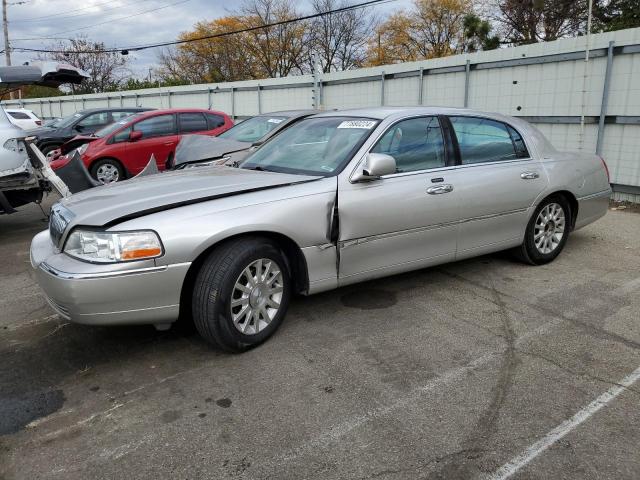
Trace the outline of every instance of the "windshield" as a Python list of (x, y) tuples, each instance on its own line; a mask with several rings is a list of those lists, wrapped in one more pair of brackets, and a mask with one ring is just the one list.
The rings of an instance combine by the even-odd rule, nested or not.
[(96, 131), (93, 136), (101, 138), (106, 137), (120, 128), (131, 121), (133, 117), (141, 115), (141, 113), (136, 113), (122, 118), (118, 121), (110, 124)]
[(55, 125), (56, 128), (64, 128), (71, 125), (72, 124), (83, 115), (80, 113), (76, 113), (74, 114), (66, 117), (62, 119), (57, 123)]
[(223, 138), (250, 143), (254, 143), (260, 140), (285, 120), (289, 117), (273, 115), (275, 116), (256, 116), (241, 122), (225, 132), (219, 135), (219, 138)]
[(345, 117), (321, 117), (306, 119), (286, 129), (266, 143), (242, 163), (241, 168), (303, 174), (329, 176), (335, 175), (340, 172), (377, 125), (378, 121), (370, 119)]

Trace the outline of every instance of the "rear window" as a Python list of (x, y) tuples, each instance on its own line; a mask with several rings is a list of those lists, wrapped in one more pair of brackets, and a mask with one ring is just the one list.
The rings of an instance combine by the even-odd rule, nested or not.
[(224, 126), (225, 122), (225, 118), (220, 115), (213, 114), (207, 113), (206, 116), (208, 120), (209, 125), (209, 129), (213, 129), (218, 128)]
[(179, 113), (179, 117), (180, 127), (181, 133), (185, 133), (194, 132), (204, 131), (208, 130), (207, 121), (203, 113), (197, 112), (188, 112), (184, 113)]
[[(518, 140), (512, 138), (512, 134), (505, 124), (490, 119), (471, 117), (450, 117), (451, 122), (458, 141), (462, 165), (511, 160), (526, 156), (526, 148), (522, 139), (518, 134)], [(515, 130), (511, 129), (516, 134)]]
[(27, 113), (19, 112), (6, 112), (14, 118), (17, 119), (30, 119), (29, 115), (25, 114)]

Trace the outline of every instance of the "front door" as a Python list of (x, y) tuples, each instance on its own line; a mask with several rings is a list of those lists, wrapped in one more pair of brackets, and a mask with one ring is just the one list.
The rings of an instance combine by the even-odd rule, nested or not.
[(149, 161), (151, 155), (154, 155), (159, 169), (164, 171), (168, 158), (174, 153), (179, 140), (176, 129), (175, 116), (172, 114), (163, 114), (141, 120), (133, 125), (133, 131), (137, 131), (142, 132), (142, 138), (136, 141), (131, 141), (127, 142), (125, 155), (126, 155), (125, 164), (132, 175), (135, 175), (142, 171)]
[(355, 183), (345, 182), (339, 187), (338, 204), (340, 222), (339, 235), (339, 281), (341, 285), (423, 267), (435, 263), (445, 262), (455, 257), (459, 199), (457, 188), (457, 172), (451, 161), (451, 153), (447, 147), (439, 119), (433, 115), (402, 120), (391, 126), (374, 146), (370, 152), (390, 154), (396, 160), (397, 173), (372, 181)]
[(523, 239), (530, 211), (536, 199), (546, 189), (547, 177), (541, 164), (531, 157), (521, 136), (512, 126), (487, 118), (459, 116), (449, 118), (459, 146), (461, 165), (457, 168), (459, 181), (458, 190), (461, 204), (460, 215), (461, 222), (458, 234), (458, 259), (521, 244)]

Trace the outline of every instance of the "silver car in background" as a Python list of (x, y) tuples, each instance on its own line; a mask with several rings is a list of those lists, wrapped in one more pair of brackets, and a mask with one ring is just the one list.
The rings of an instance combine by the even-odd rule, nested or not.
[(39, 282), (56, 311), (68, 320), (88, 324), (153, 324), (162, 330), (182, 316), (192, 318), (200, 334), (213, 345), (231, 351), (242, 351), (263, 341), (279, 328), (293, 293), (311, 294), (362, 281), (506, 249), (514, 249), (525, 262), (538, 265), (552, 261), (562, 250), (570, 233), (605, 215), (611, 190), (604, 161), (596, 156), (558, 152), (537, 129), (520, 119), (461, 109), (389, 107), (324, 113), (306, 118), (265, 143), (237, 168), (224, 166), (182, 170), (93, 189), (62, 200), (53, 207), (49, 229), (35, 236), (31, 248), (31, 261)]
[[(40, 203), (45, 193), (55, 190), (62, 196), (70, 195), (69, 190), (62, 180), (53, 172), (45, 158), (37, 148), (30, 133), (11, 122), (4, 109), (0, 107), (0, 214), (13, 214), (16, 208), (32, 202)], [(44, 62), (31, 65), (8, 66), (0, 67), (0, 89), (3, 94), (25, 85), (38, 85), (54, 87), (69, 83), (78, 84), (88, 77), (86, 73), (72, 66), (55, 62)]]

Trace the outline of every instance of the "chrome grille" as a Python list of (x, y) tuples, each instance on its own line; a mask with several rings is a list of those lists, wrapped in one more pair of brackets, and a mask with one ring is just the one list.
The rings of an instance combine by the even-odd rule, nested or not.
[(57, 204), (52, 207), (49, 219), (49, 231), (52, 241), (56, 246), (60, 247), (59, 243), (69, 223), (73, 217), (72, 212), (60, 205)]

